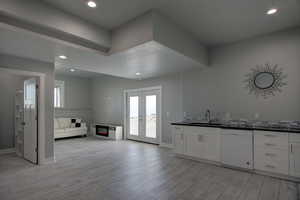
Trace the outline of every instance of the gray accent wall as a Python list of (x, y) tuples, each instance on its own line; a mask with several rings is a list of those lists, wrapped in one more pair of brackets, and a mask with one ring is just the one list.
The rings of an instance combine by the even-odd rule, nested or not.
[(150, 87), (158, 86), (162, 86), (162, 142), (167, 143), (172, 143), (171, 127), (169, 126), (170, 122), (180, 120), (182, 117), (182, 100), (180, 79), (180, 75), (176, 74), (176, 75), (165, 76), (160, 78), (143, 80), (134, 80), (118, 78), (117, 77), (105, 76), (93, 80), (93, 87), (92, 91), (93, 97), (93, 118), (95, 122), (119, 124), (123, 125), (123, 106), (124, 102), (123, 95), (124, 90), (131, 89)]
[[(255, 114), (259, 114), (261, 120), (300, 120), (300, 58), (299, 54), (300, 50), (300, 28), (293, 29), (224, 46), (210, 49), (210, 66), (201, 70), (195, 70), (179, 74), (175, 74), (154, 79), (141, 80), (139, 81), (106, 76), (94, 79), (92, 88), (94, 121), (98, 122), (123, 124), (123, 91), (126, 89), (149, 87), (162, 85), (162, 141), (165, 143), (172, 143), (170, 122), (179, 121), (183, 119), (184, 113), (188, 116), (196, 119), (208, 109), (212, 110), (213, 113), (219, 113), (221, 116), (228, 112), (231, 113), (232, 118), (237, 119), (244, 118), (249, 119), (253, 119)], [(248, 90), (245, 89), (245, 74), (249, 73), (251, 68), (259, 64), (264, 64), (267, 62), (280, 65), (288, 76), (286, 80), (288, 85), (283, 87), (283, 91), (268, 99), (258, 98), (252, 94), (248, 94)]]
[(90, 79), (86, 78), (82, 78), (70, 76), (62, 75), (56, 75), (54, 80), (60, 80), (64, 81), (65, 86), (64, 90), (65, 90), (64, 98), (65, 100), (64, 104), (64, 108), (56, 108), (55, 111), (55, 117), (77, 117), (83, 119), (89, 125), (92, 119), (92, 82)]
[(14, 148), (15, 139), (14, 138), (15, 132), (14, 125), (15, 101), (15, 97), (16, 91), (22, 89), (23, 87), (23, 83), (24, 77), (8, 73), (9, 72), (0, 71), (0, 92), (1, 96), (0, 111), (0, 149), (3, 149)]

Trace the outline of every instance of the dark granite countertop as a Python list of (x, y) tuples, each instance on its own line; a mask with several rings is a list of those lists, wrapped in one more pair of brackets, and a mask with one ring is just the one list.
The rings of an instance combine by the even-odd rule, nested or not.
[(189, 126), (208, 127), (218, 128), (229, 129), (249, 130), (251, 130), (268, 131), (283, 132), (300, 133), (300, 128), (291, 128), (279, 127), (261, 127), (246, 125), (230, 125), (226, 124), (208, 123), (197, 123), (181, 122), (177, 122), (175, 123), (171, 123), (171, 125)]

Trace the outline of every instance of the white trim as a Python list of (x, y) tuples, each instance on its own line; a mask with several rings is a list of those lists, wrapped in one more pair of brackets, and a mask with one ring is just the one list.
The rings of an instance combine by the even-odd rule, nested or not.
[(45, 119), (45, 113), (46, 115), (45, 108), (45, 77), (46, 75), (42, 73), (36, 72), (25, 71), (21, 70), (11, 69), (0, 67), (0, 71), (2, 71), (12, 73), (17, 75), (30, 76), (34, 76), (38, 77), (38, 83), (39, 87), (38, 92), (38, 100), (39, 98), (38, 107), (38, 164), (42, 163), (45, 159), (45, 140), (46, 136)]
[[(56, 88), (60, 88), (60, 106), (56, 107), (55, 102), (54, 104), (54, 108), (57, 109), (61, 109), (65, 107), (65, 81), (63, 80), (55, 80), (54, 90)], [(56, 98), (55, 94), (54, 93), (54, 98)]]
[(159, 147), (163, 148), (167, 148), (172, 149), (174, 148), (173, 144), (170, 144), (161, 142), (159, 145)]
[(15, 148), (9, 148), (5, 149), (0, 149), (0, 155), (14, 153), (16, 152)]
[(162, 86), (156, 86), (154, 87), (149, 87), (143, 88), (129, 89), (124, 90), (125, 93), (130, 92), (136, 92), (142, 91), (146, 91), (150, 90), (148, 91), (155, 90), (162, 90)]
[(159, 92), (159, 107), (160, 117), (159, 121), (160, 125), (159, 138), (158, 144), (161, 144), (162, 142), (162, 115), (163, 117), (162, 108), (162, 86), (154, 86), (156, 87), (151, 87), (132, 89), (127, 89), (123, 91), (123, 117), (124, 135), (124, 140), (127, 140), (127, 123), (126, 119), (127, 111), (127, 93), (130, 92), (148, 91), (154, 90), (158, 90)]
[(52, 157), (46, 158), (40, 162), (40, 165), (46, 165), (55, 163), (56, 161), (55, 157), (54, 156)]

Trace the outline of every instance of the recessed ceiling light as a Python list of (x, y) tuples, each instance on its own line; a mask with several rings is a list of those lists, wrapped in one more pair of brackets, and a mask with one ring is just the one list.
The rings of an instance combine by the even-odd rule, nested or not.
[(276, 13), (278, 10), (276, 8), (273, 8), (269, 9), (266, 13), (267, 15), (271, 15)]
[(136, 75), (139, 76), (142, 74), (139, 72), (137, 72)]
[(95, 1), (87, 1), (87, 5), (92, 8), (95, 8), (97, 5)]
[(70, 72), (75, 72), (76, 70), (72, 68), (71, 67)]
[(67, 56), (63, 55), (60, 55), (59, 58), (62, 59), (67, 59)]

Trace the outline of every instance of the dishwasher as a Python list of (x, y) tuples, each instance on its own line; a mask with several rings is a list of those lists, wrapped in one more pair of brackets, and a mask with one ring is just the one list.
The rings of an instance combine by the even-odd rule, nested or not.
[(222, 129), (221, 132), (221, 157), (222, 163), (226, 166), (248, 169), (253, 169), (253, 132), (251, 131), (246, 130), (230, 129)]

